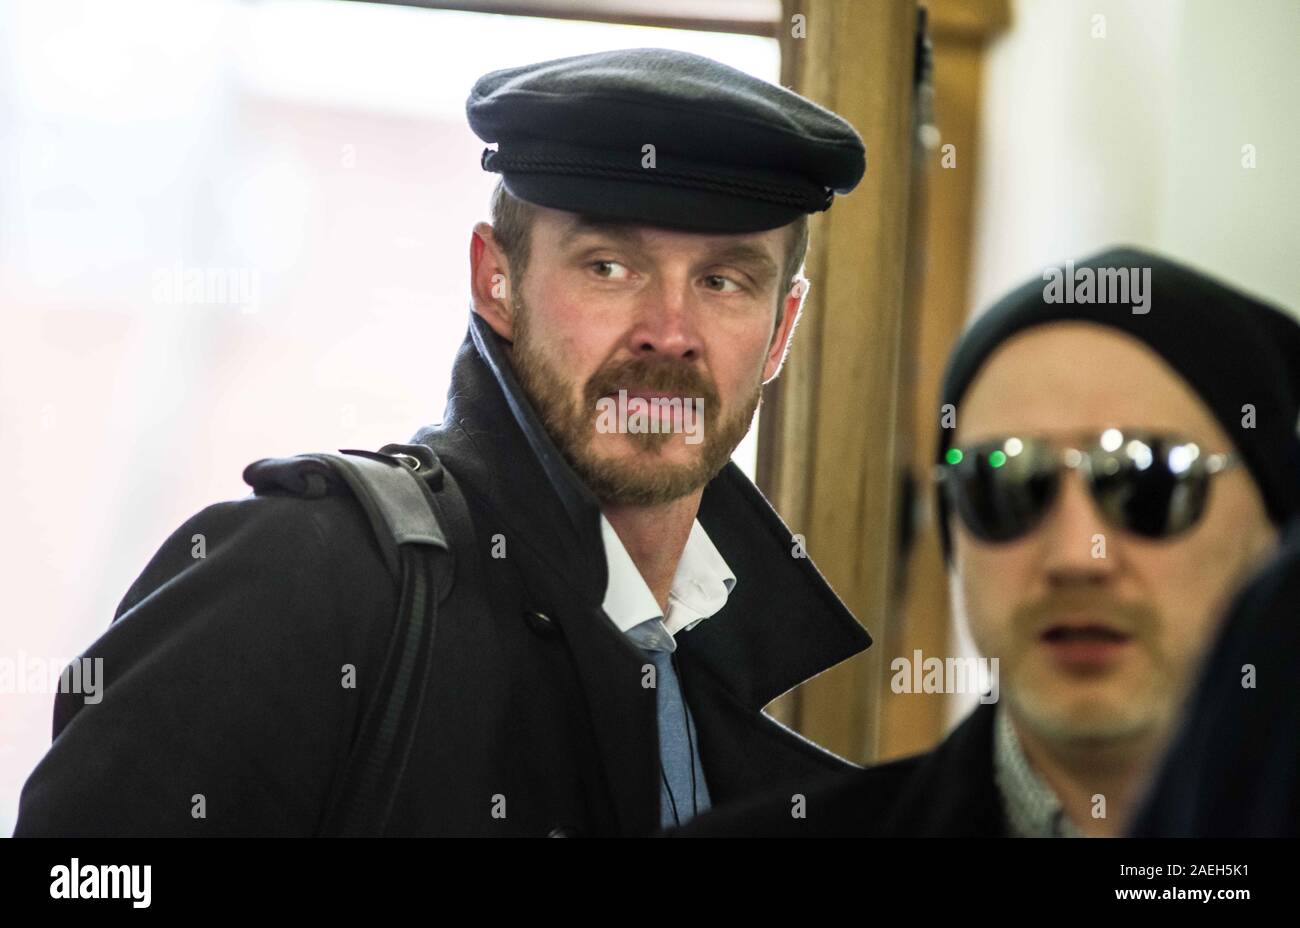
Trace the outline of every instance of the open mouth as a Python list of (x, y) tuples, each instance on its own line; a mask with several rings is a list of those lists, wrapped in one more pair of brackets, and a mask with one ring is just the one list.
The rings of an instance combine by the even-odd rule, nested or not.
[(1052, 626), (1045, 630), (1040, 637), (1044, 641), (1050, 643), (1091, 642), (1108, 642), (1121, 643), (1129, 640), (1132, 636), (1118, 630), (1099, 624), (1077, 625), (1061, 625)]
[(1057, 665), (1065, 669), (1083, 672), (1103, 672), (1129, 653), (1133, 635), (1105, 624), (1089, 622), (1067, 622), (1051, 625), (1040, 634), (1039, 640)]

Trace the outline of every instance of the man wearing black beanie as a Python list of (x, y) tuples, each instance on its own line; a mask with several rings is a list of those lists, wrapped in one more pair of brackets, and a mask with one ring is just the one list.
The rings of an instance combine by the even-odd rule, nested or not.
[(931, 836), (1061, 836), (1122, 834), (1147, 781), (1178, 725), (1181, 707), (1231, 597), (1277, 547), (1278, 528), (1300, 512), (1300, 325), (1285, 314), (1179, 264), (1134, 249), (1117, 249), (1043, 273), (996, 304), (964, 334), (949, 361), (942, 388), (942, 432), (935, 469), (943, 543), (950, 567), (954, 605), (995, 674), (992, 693), (934, 751), (808, 784), (805, 789), (701, 819), (688, 834)]

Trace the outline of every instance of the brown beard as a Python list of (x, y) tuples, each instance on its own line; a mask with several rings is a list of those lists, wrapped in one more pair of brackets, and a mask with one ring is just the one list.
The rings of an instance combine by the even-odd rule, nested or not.
[(582, 390), (582, 401), (573, 400), (573, 385), (548, 358), (529, 325), (531, 315), (520, 297), (514, 298), (513, 366), (521, 385), (558, 449), (601, 503), (645, 506), (670, 502), (702, 488), (727, 464), (733, 451), (746, 434), (761, 401), (761, 384), (730, 415), (723, 417), (719, 426), (704, 427), (693, 461), (679, 465), (657, 460), (669, 442), (685, 440), (680, 432), (625, 433), (640, 453), (631, 459), (613, 460), (599, 456), (593, 447), (597, 434), (597, 401), (622, 389), (653, 391), (702, 401), (702, 427), (719, 408), (718, 392), (696, 367), (688, 363), (637, 358), (611, 364), (596, 371)]

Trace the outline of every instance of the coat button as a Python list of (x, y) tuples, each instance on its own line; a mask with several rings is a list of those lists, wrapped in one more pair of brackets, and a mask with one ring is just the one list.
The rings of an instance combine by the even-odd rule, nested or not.
[(524, 615), (525, 622), (532, 632), (542, 637), (551, 638), (559, 636), (560, 632), (553, 619), (545, 614), (534, 610), (525, 610)]

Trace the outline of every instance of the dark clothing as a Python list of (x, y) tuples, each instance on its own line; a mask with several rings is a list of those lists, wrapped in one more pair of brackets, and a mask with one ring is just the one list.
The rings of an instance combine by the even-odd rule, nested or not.
[[(1146, 807), (1135, 817), (1132, 832), (1135, 836), (1210, 837), (1300, 837), (1300, 632), (1300, 523), (1293, 523), (1277, 556), (1238, 596), (1188, 706), (1183, 727), (1170, 750), (1148, 796)], [(1248, 667), (1253, 668), (1253, 686), (1246, 686)]]
[[(332, 786), (357, 730), (359, 706), (378, 675), (396, 612), (396, 577), (386, 566), (366, 517), (352, 497), (260, 495), (210, 506), (179, 527), (127, 592), (109, 629), (85, 654), (104, 659), (102, 703), (63, 693), (55, 699), (54, 742), (23, 788), (16, 835), (310, 835), (317, 831)], [(606, 573), (597, 502), (561, 457), (520, 392), (498, 338), (476, 315), (456, 359), (445, 424), (419, 432), (464, 492), (474, 537), (450, 537), (457, 580), (438, 617), (432, 670), (410, 761), (388, 825), (390, 835), (646, 834), (658, 829), (660, 792), (654, 691), (642, 686), (645, 657), (602, 612)], [(698, 518), (738, 578), (724, 610), (679, 638), (678, 671), (698, 729), (701, 755), (714, 805), (730, 804), (770, 787), (849, 765), (776, 723), (761, 707), (798, 683), (863, 649), (871, 641), (808, 560), (790, 557), (790, 532), (733, 463), (705, 488)], [(204, 535), (207, 556), (194, 557), (195, 535)], [(348, 665), (355, 667), (356, 688), (344, 686)]]
[[(1134, 837), (1300, 837), (1300, 689), (1296, 686), (1300, 657), (1300, 522), (1293, 522), (1276, 557), (1236, 598), (1184, 715), (1185, 719), (1129, 832)], [(932, 752), (859, 771), (840, 774), (702, 817), (674, 834), (689, 836), (834, 836), (907, 837), (1006, 836), (1003, 803), (994, 780), (994, 705), (982, 705)], [(792, 793), (806, 795), (806, 819), (792, 818)], [(1253, 667), (1253, 686), (1242, 685)]]
[[(993, 759), (995, 704), (981, 704), (934, 750), (862, 770), (809, 779), (763, 799), (707, 814), (673, 835), (699, 837), (1005, 837), (1007, 833), (1002, 800), (995, 783)], [(796, 793), (803, 796), (803, 818), (795, 817)]]

